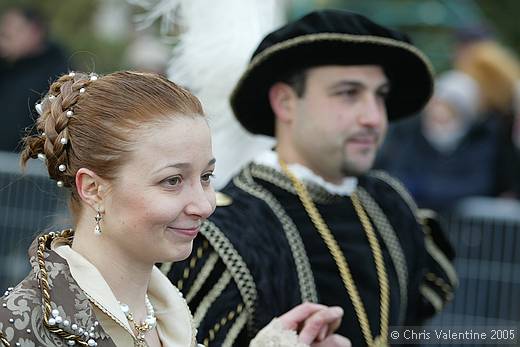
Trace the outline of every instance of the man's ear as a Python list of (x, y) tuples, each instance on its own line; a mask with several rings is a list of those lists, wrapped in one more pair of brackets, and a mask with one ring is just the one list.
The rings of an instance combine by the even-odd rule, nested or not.
[(103, 200), (106, 196), (108, 189), (108, 182), (100, 177), (95, 173), (91, 170), (84, 168), (80, 168), (77, 172), (75, 177), (76, 187), (78, 193), (81, 199), (95, 210), (97, 211), (104, 212), (104, 207)]
[(276, 82), (269, 90), (269, 99), (271, 107), (276, 117), (280, 122), (284, 123), (291, 122), (294, 116), (296, 106), (295, 102), (298, 97), (292, 88), (288, 84), (281, 82)]

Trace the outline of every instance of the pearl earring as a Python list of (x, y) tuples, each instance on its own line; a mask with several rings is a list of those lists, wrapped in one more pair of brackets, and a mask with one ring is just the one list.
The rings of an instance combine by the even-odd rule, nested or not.
[(94, 231), (95, 235), (100, 236), (102, 232), (100, 225), (100, 221), (102, 220), (102, 216), (98, 208), (95, 218), (96, 223)]

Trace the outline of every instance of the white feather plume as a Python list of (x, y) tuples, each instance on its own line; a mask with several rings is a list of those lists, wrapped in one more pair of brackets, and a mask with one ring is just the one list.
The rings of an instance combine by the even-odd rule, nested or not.
[(164, 27), (168, 26), (165, 22), (173, 20), (182, 28), (178, 43), (174, 49), (168, 75), (172, 80), (188, 88), (201, 99), (212, 129), (214, 154), (217, 160), (215, 187), (221, 188), (241, 167), (258, 153), (273, 146), (274, 139), (263, 136), (254, 136), (245, 131), (233, 115), (229, 103), (229, 97), (233, 88), (244, 70), (252, 54), (264, 36), (284, 22), (288, 4), (286, 0), (130, 0), (148, 9), (147, 17), (142, 19), (148, 24), (162, 17)]

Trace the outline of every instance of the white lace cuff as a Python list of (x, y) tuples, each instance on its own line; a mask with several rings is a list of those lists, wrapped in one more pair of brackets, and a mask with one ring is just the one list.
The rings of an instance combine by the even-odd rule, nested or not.
[(291, 330), (285, 329), (280, 321), (276, 317), (265, 327), (260, 331), (250, 343), (249, 347), (308, 347), (310, 346), (304, 343), (298, 342), (298, 336), (295, 331)]

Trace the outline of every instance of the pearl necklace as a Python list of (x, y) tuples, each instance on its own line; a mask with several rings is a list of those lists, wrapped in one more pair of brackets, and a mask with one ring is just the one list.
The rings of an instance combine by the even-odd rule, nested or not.
[(119, 302), (120, 307), (122, 311), (125, 315), (128, 320), (133, 326), (137, 334), (137, 338), (140, 342), (144, 342), (145, 336), (149, 331), (153, 330), (156, 326), (156, 321), (155, 312), (153, 307), (147, 295), (145, 295), (145, 303), (147, 315), (144, 321), (140, 322), (136, 322), (133, 315), (129, 310), (129, 305)]

